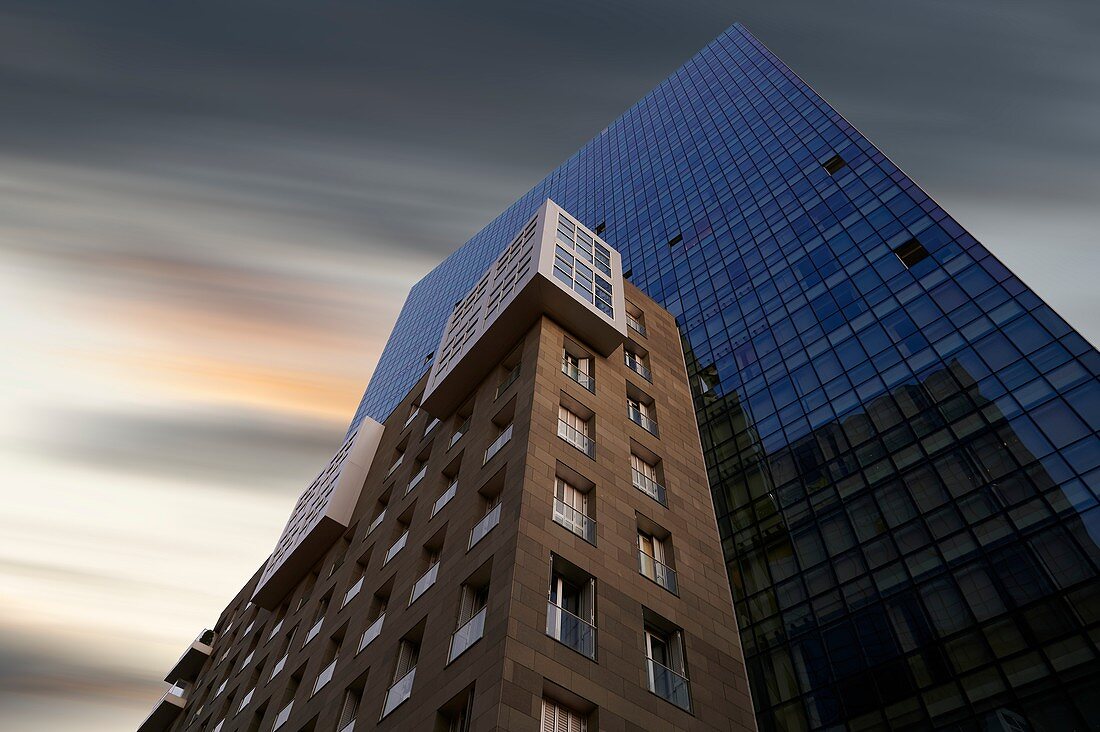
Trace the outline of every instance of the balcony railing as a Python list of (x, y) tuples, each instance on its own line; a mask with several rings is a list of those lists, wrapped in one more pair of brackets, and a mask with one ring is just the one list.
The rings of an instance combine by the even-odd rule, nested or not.
[(483, 637), (486, 613), (486, 608), (483, 608), (452, 635), (448, 659), (448, 663), (453, 661), (475, 643)]
[(635, 488), (641, 491), (660, 503), (667, 506), (667, 498), (664, 486), (644, 474), (636, 468), (632, 468), (632, 481)]
[(640, 573), (674, 594), (677, 594), (677, 576), (675, 570), (639, 549)]
[(626, 318), (628, 327), (644, 337), (647, 335), (646, 327), (643, 323), (633, 316), (627, 313)]
[(520, 368), (518, 365), (512, 369), (503, 381), (498, 385), (494, 399), (496, 399), (503, 395), (506, 390), (515, 382), (519, 375)]
[(690, 713), (691, 707), (689, 682), (687, 678), (658, 662), (650, 658), (647, 661), (647, 667), (649, 687), (652, 692)]
[(307, 644), (319, 633), (325, 618), (322, 616), (316, 620), (313, 626), (308, 631), (302, 646)]
[(274, 722), (272, 729), (273, 731), (279, 729), (289, 719), (293, 706), (293, 699), (279, 712)]
[(553, 509), (553, 520), (573, 533), (590, 543), (595, 544), (596, 536), (596, 524), (594, 520), (583, 513), (555, 497)]
[(562, 367), (562, 372), (590, 392), (594, 392), (595, 384), (594, 377), (582, 371), (574, 364), (563, 358)]
[(400, 679), (391, 686), (387, 692), (381, 717), (384, 718), (402, 703), (410, 698), (412, 690), (416, 669), (415, 667), (409, 671)]
[(383, 565), (384, 566), (405, 546), (408, 536), (408, 530), (406, 530), (391, 546), (388, 550), (384, 558)]
[(289, 653), (285, 653), (275, 664), (272, 668), (271, 673), (269, 677), (269, 681), (275, 677), (285, 666), (288, 659)]
[(592, 439), (579, 430), (559, 418), (558, 425), (558, 436), (590, 457), (594, 457), (594, 443)]
[(432, 517), (436, 516), (442, 508), (456, 495), (457, 487), (457, 480), (456, 480), (451, 482), (451, 483), (445, 492), (439, 496), (433, 505), (431, 516)]
[(314, 695), (331, 680), (335, 670), (338, 659), (333, 659), (318, 675), (313, 688), (311, 695)]
[(438, 573), (439, 562), (436, 562), (417, 580), (412, 589), (410, 600), (410, 605), (414, 602), (435, 583)]
[(380, 513), (373, 519), (368, 527), (367, 534), (368, 535), (371, 533), (381, 524), (385, 517), (386, 511), (384, 508), (383, 511)]
[(364, 585), (365, 577), (360, 577), (346, 592), (343, 598), (341, 606), (342, 607), (346, 606), (360, 591)]
[(255, 686), (243, 696), (239, 705), (237, 709), (237, 714), (244, 710), (253, 698), (255, 691)]
[(448, 449), (456, 444), (469, 429), (470, 421), (468, 417), (455, 431), (452, 436), (448, 446)]
[(548, 601), (547, 628), (547, 634), (574, 650), (591, 659), (595, 659), (596, 651), (596, 630), (594, 626), (551, 601)]
[(649, 369), (636, 355), (629, 352), (624, 352), (624, 361), (628, 368), (629, 368), (647, 381), (652, 383), (652, 376)]
[(406, 422), (403, 427), (403, 429), (411, 424), (421, 412), (421, 408), (416, 407), (410, 414)]
[(364, 631), (357, 649), (357, 653), (361, 651), (380, 635), (385, 618), (384, 612)]
[(425, 435), (431, 432), (440, 422), (439, 418), (433, 418), (426, 426), (425, 429)]
[(425, 476), (427, 469), (426, 463), (411, 479), (405, 491), (405, 495), (408, 495), (419, 483)]
[(509, 424), (495, 440), (489, 446), (486, 450), (483, 464), (487, 464), (511, 438), (513, 429), (513, 425)]
[(467, 550), (471, 549), (483, 538), (499, 523), (501, 511), (501, 504), (497, 503), (472, 529)]
[(269, 640), (277, 634), (281, 629), (284, 623), (284, 619), (281, 618), (270, 631), (266, 639)]
[(628, 406), (628, 415), (630, 419), (654, 436), (658, 436), (658, 426), (656, 421), (642, 412), (642, 411), (632, 406)]
[(392, 464), (387, 473), (387, 478), (391, 476), (402, 464), (404, 459), (404, 454), (403, 454)]

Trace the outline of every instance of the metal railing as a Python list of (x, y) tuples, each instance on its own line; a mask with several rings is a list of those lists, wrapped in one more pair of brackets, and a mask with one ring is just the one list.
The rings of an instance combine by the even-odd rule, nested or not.
[(357, 649), (357, 653), (361, 651), (365, 648), (375, 639), (380, 635), (385, 618), (384, 612), (364, 631)]
[(590, 457), (594, 457), (594, 441), (582, 432), (560, 418), (558, 419), (558, 436)]
[(408, 530), (406, 530), (391, 546), (388, 550), (384, 558), (383, 565), (384, 566), (405, 546), (408, 536)]
[(404, 493), (407, 495), (416, 487), (426, 474), (427, 468), (427, 464), (425, 464), (411, 479)]
[(667, 499), (665, 487), (637, 469), (632, 467), (632, 481), (635, 488), (646, 494), (663, 505), (667, 505)]
[(517, 379), (521, 368), (518, 365), (512, 369), (503, 381), (498, 385), (494, 399), (499, 398)]
[(403, 454), (392, 464), (387, 473), (387, 478), (391, 476), (402, 464), (404, 459), (404, 454)]
[(675, 570), (646, 553), (639, 548), (640, 573), (672, 593), (677, 594), (677, 576)]
[(312, 691), (311, 696), (315, 694), (326, 684), (330, 681), (334, 673), (337, 662), (338, 659), (333, 659), (318, 675)]
[(255, 692), (255, 687), (252, 687), (242, 698), (240, 703), (236, 711), (238, 714), (249, 704), (253, 697)]
[(585, 514), (555, 497), (553, 509), (553, 520), (557, 523), (588, 542), (595, 545), (596, 529), (596, 522)]
[(271, 673), (269, 677), (269, 681), (277, 675), (284, 668), (286, 663), (288, 659), (289, 653), (285, 653), (275, 664), (272, 668)]
[(418, 405), (411, 413), (408, 418), (402, 429), (409, 426), (416, 418), (422, 412)]
[(367, 531), (367, 535), (373, 532), (381, 523), (385, 517), (386, 511), (384, 508), (372, 521), (369, 526)]
[(468, 550), (472, 548), (499, 523), (501, 511), (501, 504), (497, 503), (483, 518), (479, 520), (472, 529), (468, 546)]
[(547, 622), (547, 634), (572, 649), (591, 659), (595, 659), (596, 651), (596, 630), (593, 625), (561, 607), (552, 601), (548, 601)]
[(277, 730), (289, 719), (293, 706), (293, 699), (279, 712), (274, 722), (272, 730)]
[(589, 391), (594, 393), (594, 377), (581, 371), (576, 365), (571, 363), (567, 359), (563, 359), (562, 364), (562, 371), (574, 381)]
[(512, 435), (513, 426), (510, 423), (495, 440), (489, 446), (486, 450), (483, 464), (488, 463), (510, 439)]
[(304, 641), (303, 646), (309, 643), (319, 633), (325, 618), (322, 616), (316, 620), (314, 624), (307, 633)]
[(426, 425), (425, 430), (425, 435), (429, 434), (440, 422), (440, 418), (434, 418)]
[(650, 369), (644, 365), (637, 355), (624, 350), (624, 362), (629, 368), (647, 381), (652, 383), (652, 377)]
[(414, 602), (435, 583), (438, 573), (439, 562), (437, 560), (414, 584), (410, 598), (410, 605)]
[(457, 487), (457, 480), (451, 482), (451, 483), (445, 492), (438, 497), (433, 505), (430, 518), (438, 514), (441, 509), (456, 495)]
[(628, 313), (626, 316), (628, 327), (644, 337), (647, 335), (646, 327), (643, 323), (633, 316)]
[(628, 417), (637, 424), (654, 436), (658, 436), (658, 426), (656, 421), (652, 418), (644, 414), (638, 409), (632, 406), (628, 405)]
[(453, 661), (466, 650), (483, 637), (486, 613), (487, 608), (483, 608), (452, 635), (448, 657), (448, 663)]
[(355, 584), (350, 587), (346, 592), (343, 598), (341, 606), (342, 607), (346, 606), (359, 592), (362, 588), (366, 577), (360, 577)]
[(470, 420), (468, 417), (453, 433), (448, 446), (448, 450), (456, 444), (466, 432), (469, 428)]
[(690, 711), (691, 707), (689, 682), (687, 678), (651, 658), (647, 658), (647, 672), (650, 691), (672, 703), (686, 711)]
[(386, 716), (402, 703), (410, 698), (416, 670), (415, 666), (401, 678), (392, 685), (387, 692), (381, 718)]

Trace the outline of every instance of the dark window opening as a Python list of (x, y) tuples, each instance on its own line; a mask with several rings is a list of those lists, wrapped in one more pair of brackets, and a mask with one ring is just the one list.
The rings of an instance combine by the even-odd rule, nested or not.
[(678, 234), (668, 242), (668, 246), (671, 247), (676, 245), (683, 241), (683, 237), (682, 234)]
[(830, 175), (834, 175), (842, 169), (847, 166), (847, 162), (839, 155), (835, 155), (823, 163), (823, 166)]
[(434, 352), (431, 352), (426, 355), (423, 362), (425, 365), (431, 362), (434, 357)]
[(915, 265), (929, 256), (929, 252), (925, 248), (916, 238), (913, 237), (893, 250), (895, 254), (899, 259), (907, 268), (911, 268)]
[(623, 272), (623, 277), (626, 278), (630, 278), (632, 275), (632, 269), (627, 270)]
[(606, 227), (605, 222), (600, 222), (596, 227), (594, 231), (597, 235), (601, 235)]

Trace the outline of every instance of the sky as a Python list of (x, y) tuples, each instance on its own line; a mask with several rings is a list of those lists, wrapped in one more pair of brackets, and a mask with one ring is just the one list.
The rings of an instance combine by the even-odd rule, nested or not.
[(510, 2), (289, 2), (0, 1), (0, 284), (7, 298), (0, 315), (0, 462), (0, 729), (122, 731), (136, 727), (165, 687), (159, 680), (194, 636), (208, 625), (269, 553), (297, 496), (337, 448), (409, 286), (732, 22), (740, 20), (1095, 344), (1100, 338), (1099, 246), (1100, 158), (1100, 5), (1077, 0), (944, 2)]

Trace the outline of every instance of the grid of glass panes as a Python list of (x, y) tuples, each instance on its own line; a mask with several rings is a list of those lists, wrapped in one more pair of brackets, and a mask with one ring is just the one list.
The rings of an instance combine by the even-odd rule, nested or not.
[[(559, 213), (557, 221), (554, 270), (555, 276), (610, 317), (614, 317), (611, 283), (601, 273), (611, 277), (610, 250), (600, 242), (596, 241), (572, 221)], [(600, 271), (594, 272), (593, 267)]]
[[(708, 393), (697, 396), (698, 417), (761, 729), (973, 725), (992, 709), (1011, 708), (1042, 728), (1086, 727), (1097, 691), (1095, 586), (1100, 465), (1100, 355), (852, 126), (740, 27), (723, 34), (522, 198), (413, 289), (360, 410), (385, 417), (418, 378), (448, 315), (436, 305), (441, 291), (461, 297), (547, 196), (589, 225), (607, 222), (603, 237), (620, 251), (633, 282), (678, 318), (691, 378), (707, 373)], [(908, 270), (891, 250), (915, 236), (931, 255)], [(820, 164), (837, 153), (847, 164), (832, 175)]]

